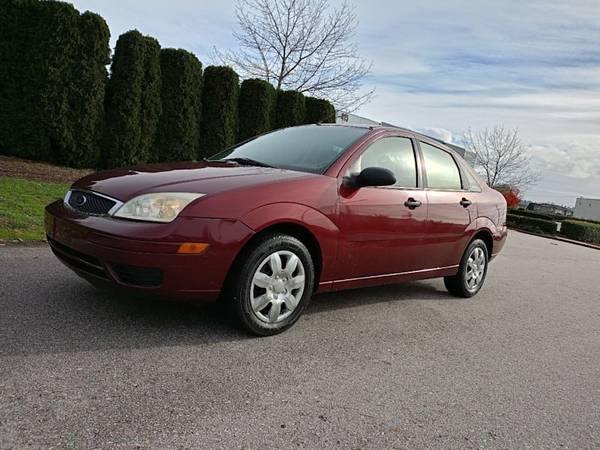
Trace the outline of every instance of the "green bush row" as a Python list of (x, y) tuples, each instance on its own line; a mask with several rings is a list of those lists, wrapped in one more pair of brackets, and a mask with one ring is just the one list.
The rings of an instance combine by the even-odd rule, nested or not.
[(335, 111), (331, 103), (292, 91), (277, 91), (263, 80), (245, 80), (240, 87), (237, 73), (226, 67), (208, 67), (202, 74), (202, 65), (194, 55), (184, 50), (161, 49), (158, 41), (133, 30), (120, 35), (116, 45), (109, 76), (106, 67), (110, 63), (109, 28), (101, 16), (88, 12), (81, 14), (71, 4), (55, 1), (25, 0), (1, 0), (0, 6), (0, 153), (35, 160), (43, 160), (74, 167), (116, 167), (147, 162), (195, 159), (213, 154), (240, 141), (274, 129), (306, 123), (335, 122)]
[(564, 220), (561, 225), (561, 234), (572, 239), (588, 242), (600, 244), (600, 224), (574, 220)]
[(103, 125), (105, 88), (107, 76), (106, 65), (110, 62), (109, 31), (107, 24), (100, 16), (89, 12), (81, 14), (69, 3), (32, 0), (1, 0), (0, 5), (0, 153), (24, 158), (49, 161), (76, 167), (89, 167), (97, 164)]
[(555, 218), (554, 216), (547, 214), (538, 213), (531, 211), (520, 209), (511, 209), (513, 208), (509, 209), (509, 214), (522, 216), (541, 219), (548, 220), (554, 220)]
[[(576, 220), (562, 220), (560, 234), (571, 239), (600, 244), (600, 224)], [(513, 214), (512, 211), (507, 216), (507, 225), (512, 228), (538, 233), (556, 234), (556, 221), (547, 220), (534, 217), (528, 217), (523, 215)]]
[[(569, 217), (554, 215), (539, 213), (527, 210), (511, 208), (507, 211), (510, 214), (523, 216), (537, 218), (548, 220), (559, 221), (569, 220)], [(582, 219), (575, 219), (578, 221), (582, 222), (600, 224), (600, 222), (592, 220)]]
[(547, 233), (552, 234), (556, 233), (556, 223), (548, 220), (512, 214), (507, 214), (507, 225), (510, 227), (537, 233)]

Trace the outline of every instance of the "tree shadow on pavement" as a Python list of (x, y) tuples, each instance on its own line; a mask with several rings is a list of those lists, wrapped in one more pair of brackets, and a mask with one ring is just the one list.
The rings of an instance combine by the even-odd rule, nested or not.
[[(163, 301), (141, 298), (114, 291), (97, 289), (73, 275), (50, 277), (22, 286), (23, 280), (13, 280), (6, 290), (0, 293), (0, 356), (119, 349), (149, 348), (182, 345), (208, 345), (221, 342), (241, 341), (254, 338), (235, 326), (220, 303), (190, 303)], [(314, 314), (324, 311), (349, 308), (379, 303), (412, 300), (441, 300), (451, 298), (448, 294), (431, 285), (417, 282), (317, 295), (307, 309), (306, 314)]]
[(12, 288), (13, 294), (0, 296), (0, 305), (4, 312), (0, 316), (0, 355), (40, 353), (72, 352), (109, 349), (146, 348), (182, 345), (209, 344), (226, 341), (240, 341), (251, 337), (233, 326), (218, 303), (193, 304), (141, 298), (109, 290), (100, 290), (73, 276), (69, 276), (52, 282), (41, 293), (36, 289), (14, 295), (19, 290)]

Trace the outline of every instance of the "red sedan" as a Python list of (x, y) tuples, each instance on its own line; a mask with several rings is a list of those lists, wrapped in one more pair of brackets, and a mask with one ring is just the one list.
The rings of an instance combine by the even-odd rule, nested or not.
[(112, 284), (124, 289), (171, 298), (212, 300), (220, 297), (229, 302), (243, 326), (257, 335), (271, 335), (287, 329), (299, 318), (314, 293), (443, 276), (449, 293), (469, 298), (477, 293), (484, 283), (489, 262), (503, 247), (506, 237), (506, 202), (500, 194), (489, 188), (453, 150), (435, 140), (405, 129), (330, 125), (309, 125), (275, 131), (228, 149), (203, 162), (145, 166), (94, 173), (75, 182), (64, 199), (46, 206), (46, 233), (52, 250), (63, 263), (90, 282)]

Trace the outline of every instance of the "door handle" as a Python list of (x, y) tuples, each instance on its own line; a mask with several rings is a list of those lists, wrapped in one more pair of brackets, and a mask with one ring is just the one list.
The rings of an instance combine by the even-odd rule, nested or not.
[(472, 204), (472, 201), (469, 200), (463, 197), (461, 201), (460, 202), (461, 205), (466, 208)]
[(412, 209), (411, 210), (421, 206), (422, 204), (422, 202), (414, 199), (415, 198), (410, 197), (407, 201), (404, 202), (404, 205), (410, 209)]

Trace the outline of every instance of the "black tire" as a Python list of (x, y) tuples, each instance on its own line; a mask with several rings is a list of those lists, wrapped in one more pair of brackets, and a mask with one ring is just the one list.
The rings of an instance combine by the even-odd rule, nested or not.
[[(487, 274), (489, 259), (487, 247), (484, 241), (480, 239), (475, 239), (469, 244), (462, 257), (457, 275), (444, 277), (444, 283), (449, 293), (457, 297), (470, 298), (477, 294), (483, 285)], [(481, 249), (484, 260), (484, 267), (481, 276), (476, 285), (470, 286), (466, 278), (473, 279), (469, 277), (471, 273), (470, 263), (469, 259), (473, 256), (474, 252), (479, 252)], [(481, 273), (481, 269), (477, 272)]]
[[(309, 302), (312, 295), (315, 281), (314, 264), (310, 253), (304, 244), (296, 238), (285, 234), (271, 234), (263, 238), (241, 254), (228, 280), (227, 299), (234, 317), (241, 326), (251, 333), (258, 336), (266, 336), (278, 334), (291, 327), (299, 318)], [(304, 284), (303, 291), (294, 290), (300, 299), (297, 304), (288, 316), (273, 323), (265, 321), (271, 309), (275, 303), (268, 304), (264, 313), (253, 311), (251, 295), (260, 296), (260, 288), (253, 284), (254, 276), (266, 259), (276, 252), (290, 253), (297, 256), (304, 272)], [(282, 314), (289, 312), (286, 302), (278, 304)], [(284, 271), (288, 266), (289, 258), (284, 263), (283, 259), (288, 255), (283, 255), (280, 259), (283, 263)], [(271, 295), (274, 291), (265, 290), (265, 295)], [(265, 318), (260, 318), (258, 314), (264, 314)], [(297, 270), (301, 269), (299, 263)], [(270, 270), (270, 264), (266, 267)]]

